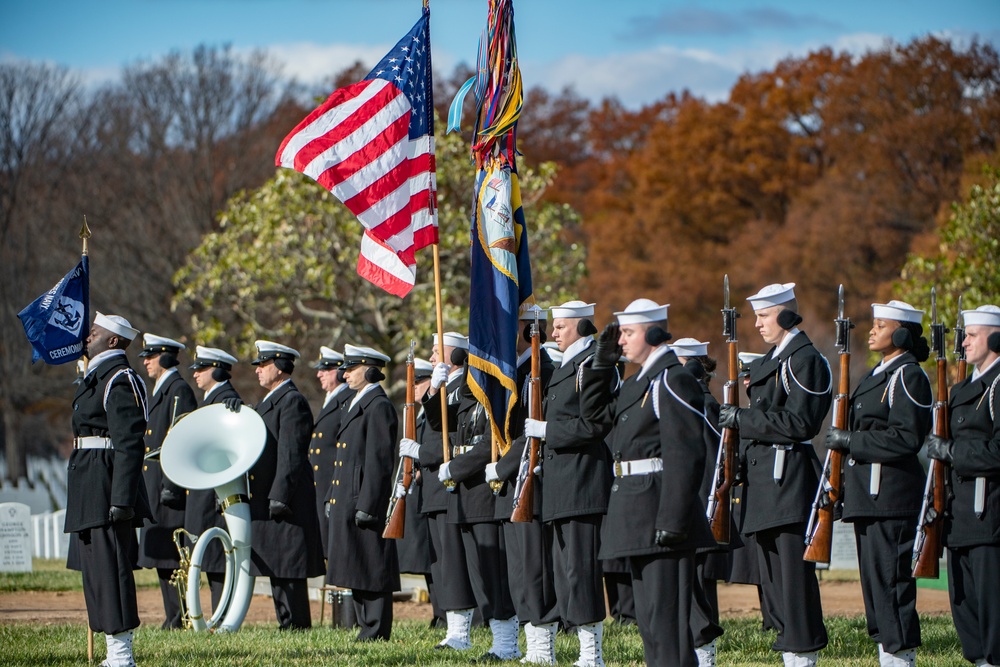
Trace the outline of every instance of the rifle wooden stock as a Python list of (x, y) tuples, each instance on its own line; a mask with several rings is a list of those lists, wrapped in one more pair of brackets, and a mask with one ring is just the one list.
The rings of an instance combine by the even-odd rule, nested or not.
[[(386, 539), (402, 539), (404, 535), (404, 530), (406, 511), (406, 494), (399, 498), (395, 497), (396, 487), (394, 483), (385, 527), (382, 536)], [(406, 402), (404, 408), (404, 437), (411, 439), (416, 439), (415, 381), (414, 362), (411, 354), (407, 364)], [(408, 493), (413, 480), (413, 460), (408, 457), (401, 457), (396, 481), (401, 483)]]
[[(528, 438), (526, 445), (529, 449), (529, 459), (527, 475), (522, 485), (511, 516), (511, 522), (532, 522), (534, 513), (534, 489), (535, 475), (534, 471), (537, 466), (540, 453), (540, 440), (536, 438)], [(537, 327), (532, 331), (531, 346), (531, 363), (529, 417), (536, 420), (540, 420), (542, 415), (541, 369), (540, 350), (540, 335)]]
[[(822, 475), (817, 492), (818, 501), (814, 503), (809, 523), (812, 528), (806, 536), (806, 546), (803, 559), (810, 562), (830, 564), (831, 556), (835, 505), (842, 497), (842, 475), (843, 455), (841, 451), (828, 449)], [(850, 353), (840, 353), (840, 373), (838, 395), (835, 400), (834, 415), (832, 424), (835, 428), (847, 430), (848, 426), (848, 417), (850, 381)]]
[[(942, 534), (945, 509), (945, 480), (947, 473), (946, 465), (941, 461), (931, 459), (928, 471), (928, 483), (925, 489), (923, 505), (918, 521), (917, 534), (914, 545), (912, 576), (916, 578), (939, 578), (939, 562), (943, 552)], [(933, 430), (935, 435), (944, 438), (950, 438), (949, 412), (948, 407), (947, 363), (945, 359), (937, 358), (937, 396), (933, 411)]]
[[(714, 539), (721, 545), (729, 545), (731, 538), (730, 530), (731, 526), (732, 487), (735, 480), (736, 466), (736, 457), (739, 446), (739, 432), (735, 429), (727, 428), (723, 430), (720, 447), (722, 469), (716, 472), (716, 484), (713, 491), (715, 495), (714, 510), (709, 518), (710, 525)], [(735, 341), (728, 343), (728, 380), (724, 388), (724, 403), (728, 405), (738, 405), (738, 368), (737, 345)], [(718, 478), (721, 471), (721, 480)]]

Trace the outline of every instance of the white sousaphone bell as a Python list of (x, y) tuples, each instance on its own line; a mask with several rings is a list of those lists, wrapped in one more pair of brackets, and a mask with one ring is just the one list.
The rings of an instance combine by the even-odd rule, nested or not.
[[(229, 533), (218, 527), (211, 527), (196, 539), (190, 560), (185, 597), (188, 617), (194, 630), (236, 631), (240, 628), (250, 605), (255, 580), (250, 574), (251, 522), (246, 474), (263, 452), (267, 436), (266, 425), (256, 412), (248, 408), (233, 412), (220, 403), (197, 409), (177, 421), (163, 440), (160, 456), (162, 471), (171, 481), (187, 489), (198, 490), (214, 489), (220, 501)], [(211, 618), (206, 622), (202, 613), (199, 592), (201, 564), (206, 548), (212, 539), (220, 539), (226, 556), (225, 584), (221, 599)]]

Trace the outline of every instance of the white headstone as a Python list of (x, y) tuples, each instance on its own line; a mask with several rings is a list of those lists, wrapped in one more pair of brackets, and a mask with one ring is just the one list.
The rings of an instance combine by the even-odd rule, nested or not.
[(852, 524), (846, 524), (841, 521), (835, 521), (831, 549), (831, 557), (830, 570), (859, 570), (859, 565), (856, 541)]
[(65, 560), (68, 553), (70, 534), (64, 532), (65, 519), (66, 509), (61, 509), (52, 513), (51, 529), (53, 548), (53, 558), (61, 559)]
[(0, 508), (0, 572), (32, 572), (32, 545), (30, 528), (31, 516), (29, 506), (21, 503), (1, 503)]

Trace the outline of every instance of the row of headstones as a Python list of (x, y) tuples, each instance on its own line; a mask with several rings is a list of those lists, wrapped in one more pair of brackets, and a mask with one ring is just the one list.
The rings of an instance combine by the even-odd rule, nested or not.
[(29, 456), (26, 461), (27, 476), (19, 479), (14, 483), (6, 479), (6, 465), (4, 460), (0, 457), (0, 502), (15, 502), (29, 505), (34, 514), (65, 508), (67, 497), (67, 485), (66, 481), (67, 467), (66, 461), (60, 458), (44, 458)]

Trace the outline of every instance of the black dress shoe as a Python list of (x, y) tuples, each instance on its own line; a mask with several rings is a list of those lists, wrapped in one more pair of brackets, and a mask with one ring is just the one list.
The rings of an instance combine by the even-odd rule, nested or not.
[(487, 664), (491, 663), (506, 662), (503, 658), (491, 651), (489, 651), (478, 658), (474, 658), (469, 662), (477, 664)]

